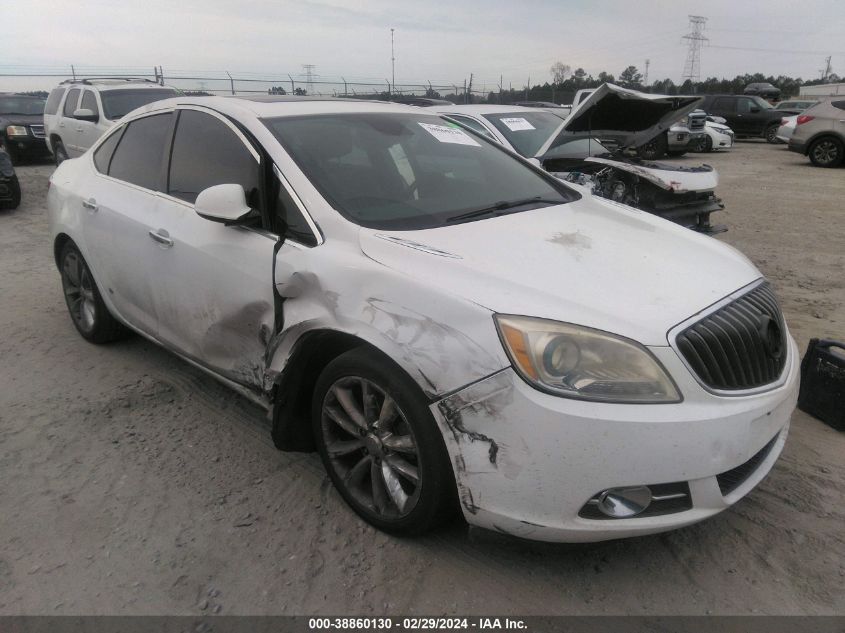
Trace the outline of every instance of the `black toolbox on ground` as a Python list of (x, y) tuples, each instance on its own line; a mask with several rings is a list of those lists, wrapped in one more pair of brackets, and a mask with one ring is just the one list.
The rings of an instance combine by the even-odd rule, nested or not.
[(845, 431), (845, 343), (829, 340), (811, 339), (801, 365), (801, 382), (798, 405), (801, 410), (817, 418), (838, 430)]

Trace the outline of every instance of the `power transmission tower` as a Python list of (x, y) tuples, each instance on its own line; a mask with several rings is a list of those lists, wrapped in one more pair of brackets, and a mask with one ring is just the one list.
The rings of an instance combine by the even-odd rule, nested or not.
[(313, 95), (313, 72), (316, 66), (312, 64), (303, 64), (302, 67), (305, 73), (307, 94), (309, 95)]
[(831, 68), (831, 56), (828, 56), (825, 60), (825, 68), (822, 72), (821, 79), (825, 82), (827, 81), (832, 69)]
[(643, 85), (647, 87), (649, 85), (648, 82), (648, 76), (650, 63), (650, 59), (647, 58), (645, 61), (645, 71), (643, 81)]
[(700, 51), (703, 44), (710, 40), (702, 34), (707, 18), (702, 16), (690, 15), (690, 32), (681, 38), (688, 41), (688, 51), (683, 74), (682, 81), (688, 79), (692, 82), (698, 82), (700, 79)]

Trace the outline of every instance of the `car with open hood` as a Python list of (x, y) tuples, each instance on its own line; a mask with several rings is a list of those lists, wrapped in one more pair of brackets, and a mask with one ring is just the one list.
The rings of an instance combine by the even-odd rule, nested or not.
[(673, 127), (675, 122), (691, 115), (700, 101), (700, 97), (681, 97), (647, 94), (605, 84), (584, 97), (569, 117), (558, 117), (554, 113), (505, 105), (477, 105), (438, 107), (434, 110), (467, 129), (494, 139), (520, 155), (539, 164), (562, 179), (584, 186), (593, 194), (665, 217), (688, 228), (711, 234), (725, 230), (724, 226), (711, 223), (710, 215), (724, 207), (714, 192), (719, 180), (717, 172), (708, 165), (681, 166), (640, 159), (631, 152)]
[(748, 259), (726, 244), (571, 186), (484, 136), (472, 134), (427, 109), (365, 101), (257, 96), (170, 99), (131, 112), (81, 157), (65, 161), (53, 173), (48, 194), (50, 237), (71, 323), (86, 340), (104, 344), (136, 331), (269, 409), (276, 446), (288, 450), (317, 450), (337, 492), (363, 519), (388, 532), (407, 534), (430, 530), (459, 509), (470, 524), (528, 538), (555, 541), (593, 541), (658, 532), (694, 523), (723, 511), (749, 492), (770, 470), (784, 445), (797, 394), (799, 356), (770, 283)]

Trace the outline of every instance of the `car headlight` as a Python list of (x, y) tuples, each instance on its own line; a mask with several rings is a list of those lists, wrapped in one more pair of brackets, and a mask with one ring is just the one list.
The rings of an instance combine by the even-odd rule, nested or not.
[(495, 321), (501, 340), (514, 367), (523, 379), (536, 388), (557, 395), (579, 399), (609, 402), (644, 403), (662, 403), (679, 402), (682, 398), (675, 384), (654, 356), (642, 345), (632, 340), (590, 328), (538, 318), (508, 315), (495, 315)]
[(7, 136), (27, 136), (27, 130), (25, 126), (6, 126), (6, 132)]
[(685, 116), (684, 118), (680, 119), (677, 123), (677, 125), (688, 127), (689, 123), (689, 116)]

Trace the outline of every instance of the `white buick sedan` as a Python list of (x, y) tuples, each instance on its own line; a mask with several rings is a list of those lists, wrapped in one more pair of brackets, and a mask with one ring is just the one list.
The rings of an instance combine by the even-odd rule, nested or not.
[(274, 441), (282, 450), (318, 450), (335, 488), (354, 511), (378, 528), (395, 533), (421, 533), (446, 520), (458, 507), (469, 523), (519, 536), (550, 541), (592, 541), (651, 533), (687, 525), (724, 511), (764, 478), (783, 448), (798, 386), (798, 354), (770, 285), (744, 256), (728, 246), (647, 213), (580, 193), (497, 144), (418, 108), (365, 101), (215, 97), (162, 100), (132, 112), (80, 158), (64, 162), (51, 177), (49, 208), (53, 246), (72, 322), (86, 340), (102, 344), (136, 331), (271, 409)]

